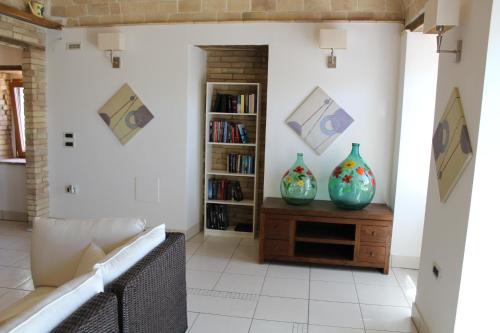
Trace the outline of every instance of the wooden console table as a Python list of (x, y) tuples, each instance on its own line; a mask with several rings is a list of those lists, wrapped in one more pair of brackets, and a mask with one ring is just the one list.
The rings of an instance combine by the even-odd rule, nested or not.
[(393, 214), (385, 204), (371, 204), (361, 210), (355, 211), (337, 209), (331, 201), (316, 200), (305, 206), (294, 206), (286, 204), (281, 198), (266, 198), (261, 208), (260, 243), (259, 261), (281, 261), (381, 268), (386, 275), (389, 271), (390, 253)]

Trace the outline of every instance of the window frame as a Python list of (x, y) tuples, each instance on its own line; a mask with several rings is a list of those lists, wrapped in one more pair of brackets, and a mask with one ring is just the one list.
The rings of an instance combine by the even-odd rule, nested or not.
[[(25, 151), (22, 150), (21, 137), (19, 122), (20, 121), (14, 89), (16, 88), (23, 87), (23, 79), (13, 79), (9, 81), (9, 86), (11, 101), (11, 110), (14, 122), (15, 132), (15, 142), (16, 158), (25, 158)], [(25, 141), (26, 143), (26, 136)]]

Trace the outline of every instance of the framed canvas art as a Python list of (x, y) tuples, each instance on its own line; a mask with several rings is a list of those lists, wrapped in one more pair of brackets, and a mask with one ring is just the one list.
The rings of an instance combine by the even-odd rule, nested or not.
[(472, 148), (464, 115), (462, 105), (458, 88), (454, 88), (444, 113), (441, 118), (438, 124), (433, 137), (433, 151), (437, 174), (438, 185), (440, 194), (440, 198), (442, 202), (446, 201), (465, 168), (472, 158)]
[(308, 96), (286, 120), (287, 125), (293, 130), (320, 156), (355, 120), (320, 88), (316, 87), (312, 93)]
[(132, 90), (128, 84), (124, 84), (101, 108), (98, 113), (114, 134), (123, 146), (131, 139), (155, 117), (153, 115), (143, 103), (136, 93)]

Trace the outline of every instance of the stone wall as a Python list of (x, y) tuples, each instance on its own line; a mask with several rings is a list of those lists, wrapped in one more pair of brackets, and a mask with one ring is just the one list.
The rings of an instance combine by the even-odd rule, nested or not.
[(424, 7), (427, 0), (401, 0), (406, 24), (410, 23), (424, 11)]
[(5, 73), (0, 73), (0, 159), (5, 159), (14, 157), (13, 156), (11, 135), (12, 133), (12, 123), (11, 110), (10, 106), (11, 102), (10, 90), (9, 89), (8, 80), (10, 80), (10, 75)]
[(363, 20), (404, 21), (404, 16), (400, 0), (130, 0), (126, 1), (108, 0), (51, 0), (50, 14), (54, 17), (66, 18), (66, 26), (86, 26), (141, 23), (214, 22), (221, 22), (234, 21), (238, 22), (253, 21), (312, 21), (335, 20)]
[(5, 16), (0, 14), (0, 41), (9, 45), (19, 46), (23, 48), (22, 72), (24, 89), (26, 145), (26, 184), (28, 220), (32, 221), (34, 217), (47, 216), (49, 212), (48, 148), (47, 137), (47, 122), (45, 94), (45, 34), (43, 30), (24, 22)]

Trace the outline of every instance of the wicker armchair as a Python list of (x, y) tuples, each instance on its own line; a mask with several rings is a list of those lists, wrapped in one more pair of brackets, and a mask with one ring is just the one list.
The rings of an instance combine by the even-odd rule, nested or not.
[(88, 301), (51, 331), (51, 333), (119, 333), (117, 297), (115, 295), (110, 293), (99, 293)]
[(185, 236), (180, 233), (168, 233), (164, 242), (159, 245), (122, 275), (105, 287), (105, 291), (114, 293), (118, 299), (118, 307), (120, 331), (124, 333), (148, 332), (157, 333), (163, 332), (174, 333), (184, 333), (187, 329), (187, 311), (186, 278), (185, 267), (186, 263), (185, 254)]

